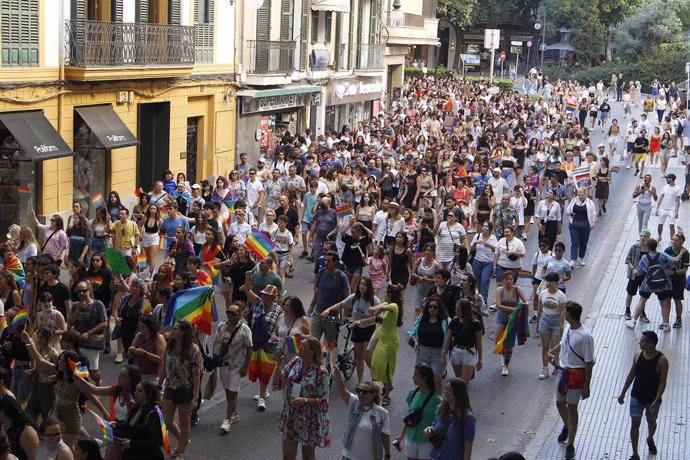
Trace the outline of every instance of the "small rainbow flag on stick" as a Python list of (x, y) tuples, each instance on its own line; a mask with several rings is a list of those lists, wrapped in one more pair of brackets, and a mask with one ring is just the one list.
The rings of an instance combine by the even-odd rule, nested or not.
[(92, 194), (91, 200), (92, 204), (96, 207), (104, 206), (105, 202), (101, 193), (97, 193), (93, 195)]
[(23, 307), (15, 313), (14, 317), (9, 325), (9, 330), (12, 332), (17, 330), (22, 327), (24, 327), (28, 319), (28, 307)]
[(159, 209), (160, 217), (163, 219), (171, 217), (167, 206), (161, 206)]
[(263, 260), (275, 248), (275, 244), (263, 233), (259, 231), (255, 230), (246, 238), (245, 244), (251, 251), (255, 253), (260, 260)]
[(339, 218), (345, 217), (353, 214), (352, 209), (346, 204), (342, 204), (336, 208), (336, 213)]
[(142, 307), (140, 313), (141, 315), (146, 316), (151, 315), (152, 313), (152, 308), (150, 300), (146, 296), (142, 301)]
[(504, 151), (501, 147), (496, 147), (493, 151), (488, 159), (492, 162), (496, 162), (500, 160), (503, 156), (505, 152)]
[(31, 196), (31, 190), (27, 187), (21, 186), (17, 186), (17, 192), (20, 197), (30, 198)]
[(532, 272), (529, 270), (524, 269), (520, 269), (518, 274), (518, 278), (527, 278), (531, 279), (533, 276)]
[(171, 238), (166, 236), (161, 235), (159, 241), (159, 248), (163, 250), (168, 250), (170, 246)]
[(137, 268), (141, 270), (146, 269), (148, 265), (147, 262), (147, 258), (145, 253), (141, 253), (136, 256), (136, 258)]
[(104, 441), (109, 442), (114, 442), (113, 430), (111, 425), (103, 418), (97, 414), (92, 410), (85, 404), (84, 407), (94, 418), (101, 431)]
[(164, 417), (160, 408), (160, 406), (156, 405), (155, 408), (159, 418), (161, 429), (163, 444), (166, 453), (169, 457), (171, 454), (171, 444), (167, 428)]
[(295, 335), (290, 335), (285, 338), (285, 344), (289, 353), (298, 353), (300, 349), (300, 342)]
[(89, 373), (87, 368), (86, 366), (81, 364), (82, 363), (75, 363), (72, 359), (68, 360), (69, 365), (73, 373), (74, 374), (85, 379), (89, 377)]

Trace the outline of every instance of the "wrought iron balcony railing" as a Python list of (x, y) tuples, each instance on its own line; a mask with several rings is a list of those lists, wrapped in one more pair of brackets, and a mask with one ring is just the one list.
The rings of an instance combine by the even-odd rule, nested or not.
[(248, 40), (248, 45), (250, 49), (250, 59), (248, 73), (253, 74), (291, 74), (294, 68), (293, 59), (296, 43), (293, 41)]
[(357, 61), (356, 69), (361, 70), (382, 70), (385, 66), (385, 55), (386, 45), (382, 44), (357, 44)]
[(195, 44), (194, 27), (174, 25), (141, 23), (108, 22), (85, 20), (70, 20), (66, 22), (67, 42), (66, 47), (67, 65), (73, 67), (96, 68), (152, 66), (190, 66), (195, 64)]

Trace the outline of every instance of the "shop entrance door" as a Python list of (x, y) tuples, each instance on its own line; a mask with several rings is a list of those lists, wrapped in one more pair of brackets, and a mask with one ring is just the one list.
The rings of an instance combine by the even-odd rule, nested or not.
[(170, 105), (167, 101), (160, 103), (153, 103), (139, 104), (138, 111), (138, 137), (140, 143), (137, 172), (137, 185), (142, 187), (147, 191), (152, 190), (155, 181), (162, 177), (164, 170), (168, 168), (169, 160), (170, 116)]
[(186, 174), (187, 180), (190, 184), (194, 184), (197, 180), (198, 142), (200, 117), (187, 117), (186, 150)]

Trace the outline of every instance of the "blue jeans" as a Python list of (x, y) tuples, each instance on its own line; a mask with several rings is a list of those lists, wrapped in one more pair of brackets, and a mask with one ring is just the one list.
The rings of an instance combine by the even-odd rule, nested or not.
[(587, 246), (590, 234), (590, 227), (589, 222), (583, 221), (573, 221), (569, 226), (571, 241), (571, 259), (576, 260), (577, 258), (584, 259), (586, 254)]
[(473, 260), (472, 265), (473, 274), (479, 286), (480, 293), (485, 301), (488, 302), (488, 292), (490, 284), (493, 267), (493, 261), (483, 262), (477, 260)]

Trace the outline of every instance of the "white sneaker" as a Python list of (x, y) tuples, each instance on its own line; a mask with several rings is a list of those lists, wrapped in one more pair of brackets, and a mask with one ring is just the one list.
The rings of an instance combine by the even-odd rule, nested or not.
[(569, 264), (571, 268), (571, 269), (575, 268), (576, 259), (574, 259), (570, 261)]
[(493, 311), (494, 311), (494, 312), (498, 310), (495, 304), (493, 304), (488, 307), (488, 310)]
[(229, 433), (231, 425), (231, 422), (227, 419), (223, 421), (220, 428), (224, 433)]
[(266, 410), (266, 406), (264, 398), (260, 398), (259, 397), (257, 406), (259, 411), (263, 411), (262, 412)]
[(231, 425), (240, 421), (240, 417), (239, 414), (235, 413), (236, 414), (233, 414), (229, 421)]
[(627, 320), (625, 323), (627, 327), (631, 329), (635, 329), (636, 325), (636, 321), (631, 319), (632, 320)]
[(530, 217), (530, 224), (534, 224), (534, 217)]
[(671, 328), (669, 324), (670, 323), (664, 323), (663, 322), (662, 327), (663, 332), (668, 332), (672, 329)]
[(586, 266), (586, 262), (585, 259), (580, 259), (579, 261), (579, 265), (582, 266)]
[(123, 362), (123, 355), (119, 353), (118, 353), (114, 361), (115, 364), (119, 364)]
[(507, 376), (509, 375), (509, 371), (508, 366), (504, 365), (503, 365), (501, 373), (502, 376)]
[(630, 169), (631, 167), (632, 166), (628, 165), (627, 164), (626, 169)]
[(542, 368), (542, 372), (539, 375), (539, 380), (543, 380), (547, 379), (549, 375), (549, 371), (548, 366), (546, 366)]
[(270, 393), (267, 391), (264, 396), (259, 395), (261, 394), (257, 394), (253, 397), (253, 401), (258, 401), (261, 399), (266, 399), (270, 398)]

